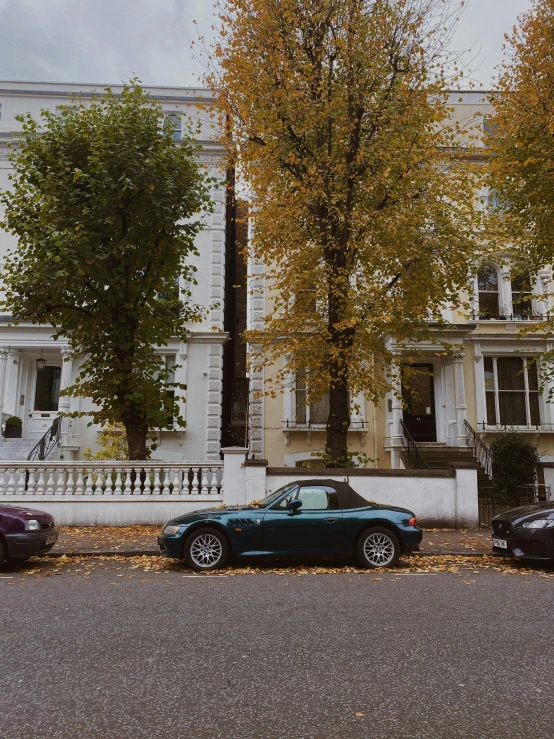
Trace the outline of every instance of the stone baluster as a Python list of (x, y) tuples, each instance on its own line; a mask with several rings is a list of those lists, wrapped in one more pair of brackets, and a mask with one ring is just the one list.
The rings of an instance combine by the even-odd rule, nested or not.
[(77, 473), (77, 480), (75, 486), (75, 495), (82, 495), (84, 492), (84, 480), (83, 471), (80, 467)]
[(87, 470), (86, 473), (86, 479), (85, 494), (88, 495), (92, 495), (93, 493), (93, 474), (92, 470)]
[(57, 484), (55, 490), (55, 494), (63, 495), (65, 492), (65, 473), (64, 469), (57, 470), (58, 476)]
[(198, 495), (200, 490), (200, 478), (199, 474), (201, 469), (196, 467), (194, 468), (191, 495)]
[(154, 473), (154, 483), (153, 487), (152, 494), (156, 495), (160, 494), (160, 469), (156, 466)]
[(16, 491), (17, 495), (25, 495), (26, 478), (26, 469), (19, 469), (17, 472), (17, 487)]
[(45, 490), (46, 495), (54, 495), (55, 477), (55, 470), (52, 468), (46, 470), (47, 477), (46, 492)]
[(66, 494), (72, 495), (75, 493), (74, 470), (70, 467), (67, 472), (66, 488), (65, 489)]
[(161, 471), (163, 471), (163, 486), (161, 492), (164, 495), (168, 495), (170, 492), (170, 468), (165, 468)]
[(202, 486), (200, 492), (201, 495), (207, 495), (209, 494), (208, 483), (208, 469), (210, 469), (206, 467), (202, 468)]
[(127, 468), (125, 478), (125, 485), (123, 493), (126, 495), (131, 495), (132, 493), (132, 487), (131, 489), (132, 480), (131, 469)]
[(115, 480), (114, 495), (118, 495), (122, 494), (122, 480), (121, 469), (117, 467)]
[(36, 494), (41, 495), (43, 495), (45, 491), (45, 483), (44, 468), (40, 466), (39, 471), (39, 476), (37, 484), (36, 493)]
[(34, 469), (30, 469), (28, 470), (27, 493), (29, 495), (34, 495), (35, 493), (36, 480), (35, 476), (36, 470)]

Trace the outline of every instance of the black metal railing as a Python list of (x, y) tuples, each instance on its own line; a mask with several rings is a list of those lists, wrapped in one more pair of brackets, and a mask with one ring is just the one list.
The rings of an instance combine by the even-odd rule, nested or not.
[(60, 443), (60, 436), (61, 420), (58, 416), (54, 421), (51, 426), (43, 436), (33, 448), (27, 458), (28, 461), (43, 461), (47, 459), (49, 455)]
[(484, 321), (488, 320), (497, 321), (546, 321), (553, 317), (549, 314), (537, 314), (531, 313), (529, 314), (472, 314), (472, 320), (477, 321)]
[(479, 463), (491, 481), (493, 478), (492, 458), (488, 448), (466, 419), (464, 422), (466, 431), (466, 440), (467, 446), (471, 448), (474, 457)]
[(510, 509), (547, 500), (550, 495), (550, 486), (539, 484), (525, 485), (516, 487), (508, 491), (499, 490), (493, 483), (489, 490), (479, 492), (479, 521), (481, 526), (489, 526), (492, 518)]
[(403, 432), (402, 440), (404, 449), (408, 457), (408, 460), (410, 467), (418, 469), (427, 469), (428, 467), (415, 442), (409, 431), (402, 420), (400, 422)]

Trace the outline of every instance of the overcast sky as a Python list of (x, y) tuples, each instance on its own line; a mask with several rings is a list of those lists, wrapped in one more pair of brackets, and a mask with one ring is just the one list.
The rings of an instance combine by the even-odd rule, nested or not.
[[(191, 41), (199, 35), (192, 21), (197, 20), (199, 31), (208, 37), (213, 20), (211, 0), (0, 0), (0, 80), (18, 80), (115, 83), (136, 75), (146, 84), (188, 86), (199, 84), (191, 49)], [(468, 6), (460, 21), (454, 42), (456, 49), (475, 48), (473, 79), (490, 88), (495, 66), (501, 61), (504, 32), (510, 32), (519, 14), (530, 8), (530, 0), (468, 0)]]

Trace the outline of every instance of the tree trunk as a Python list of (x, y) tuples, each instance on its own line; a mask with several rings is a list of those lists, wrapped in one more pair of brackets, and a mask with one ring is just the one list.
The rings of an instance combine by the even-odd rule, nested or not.
[(331, 367), (330, 375), (339, 378), (335, 382), (331, 381), (329, 392), (330, 409), (326, 427), (327, 433), (326, 453), (330, 458), (326, 464), (327, 467), (348, 467), (348, 430), (350, 423), (350, 417), (349, 398), (347, 377), (340, 377), (341, 373), (338, 367)]
[(129, 460), (147, 460), (147, 433), (140, 430), (135, 422), (131, 421), (126, 421), (125, 424), (127, 439), (129, 450)]

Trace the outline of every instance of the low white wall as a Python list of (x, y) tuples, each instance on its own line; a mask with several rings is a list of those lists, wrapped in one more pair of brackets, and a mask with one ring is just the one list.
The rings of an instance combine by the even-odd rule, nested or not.
[(322, 472), (299, 475), (298, 470), (291, 470), (288, 474), (280, 471), (276, 474), (270, 467), (266, 479), (266, 494), (273, 492), (285, 484), (302, 479), (328, 479), (348, 482), (353, 489), (369, 501), (406, 508), (414, 512), (418, 520), (418, 524), (429, 527), (460, 528), (479, 528), (477, 484), (477, 473), (475, 469), (457, 469), (455, 473), (447, 471), (390, 470), (363, 470), (363, 474), (329, 474), (330, 470)]
[(107, 525), (121, 526), (140, 524), (162, 525), (176, 517), (197, 510), (219, 506), (222, 504), (222, 496), (162, 496), (138, 498), (134, 497), (86, 495), (88, 496), (73, 496), (65, 498), (60, 496), (0, 496), (0, 504), (4, 503), (41, 510), (52, 514), (57, 525), (76, 526)]

